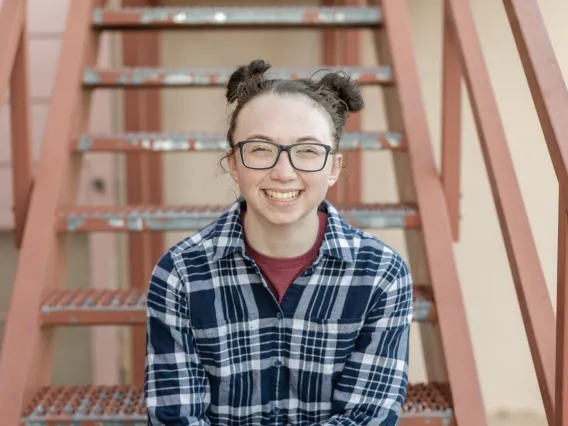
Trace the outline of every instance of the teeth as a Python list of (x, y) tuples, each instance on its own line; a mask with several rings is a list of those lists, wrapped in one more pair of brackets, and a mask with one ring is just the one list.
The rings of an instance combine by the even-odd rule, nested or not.
[(301, 191), (279, 192), (267, 190), (266, 190), (264, 191), (268, 196), (268, 197), (276, 200), (283, 201), (290, 201), (295, 199), (299, 196), (300, 192)]

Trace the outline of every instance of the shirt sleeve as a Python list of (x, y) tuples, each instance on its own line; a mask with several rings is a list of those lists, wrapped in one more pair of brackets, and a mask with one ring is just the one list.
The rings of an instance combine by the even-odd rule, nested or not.
[(160, 260), (154, 269), (150, 280), (147, 301), (146, 340), (145, 395), (148, 426), (182, 426), (193, 425), (200, 426), (211, 425), (205, 414), (210, 400), (210, 391), (208, 378), (200, 362), (190, 330), (187, 294), (184, 283), (180, 278), (169, 251)]
[(392, 259), (384, 274), (386, 282), (375, 296), (356, 344), (356, 349), (349, 357), (333, 394), (332, 405), (332, 413), (336, 413), (326, 422), (311, 426), (353, 426), (357, 425), (394, 426), (398, 424), (401, 409), (406, 397), (408, 386), (408, 367), (410, 326), (412, 318), (412, 281), (409, 269), (403, 259), (397, 256)]

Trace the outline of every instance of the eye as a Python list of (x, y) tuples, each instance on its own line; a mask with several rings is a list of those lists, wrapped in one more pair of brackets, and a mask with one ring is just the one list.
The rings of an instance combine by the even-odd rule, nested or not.
[(295, 153), (301, 155), (320, 155), (324, 153), (324, 151), (321, 146), (313, 145), (308, 145), (310, 144), (306, 145), (297, 146), (295, 150)]

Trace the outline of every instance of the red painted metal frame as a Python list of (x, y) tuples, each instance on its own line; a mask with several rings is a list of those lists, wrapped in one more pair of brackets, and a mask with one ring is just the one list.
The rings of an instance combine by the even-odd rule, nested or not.
[(67, 238), (57, 235), (54, 226), (55, 214), (60, 204), (73, 204), (76, 195), (80, 163), (70, 155), (69, 146), (60, 142), (70, 139), (72, 134), (83, 133), (87, 124), (90, 101), (88, 94), (82, 93), (82, 71), (85, 66), (94, 66), (99, 41), (89, 25), (93, 7), (102, 3), (98, 0), (71, 2), (67, 26), (64, 34), (59, 66), (53, 92), (54, 94), (45, 130), (42, 151), (37, 170), (35, 187), (31, 197), (16, 273), (3, 343), (0, 367), (0, 417), (4, 426), (19, 426), (22, 411), (40, 387), (50, 383), (54, 343), (54, 330), (42, 331), (38, 314), (45, 291), (62, 286), (65, 280), (66, 244)]
[(551, 423), (554, 415), (554, 405), (555, 319), (550, 297), (518, 183), (516, 177), (512, 160), (487, 69), (475, 28), (473, 16), (468, 3), (461, 0), (446, 0), (446, 14), (450, 20), (458, 49), (475, 121), (508, 257), (531, 352), (548, 421)]
[(559, 192), (558, 227), (557, 280), (557, 300), (556, 357), (555, 368), (556, 370), (554, 412), (554, 423), (549, 421), (549, 425), (553, 426), (565, 426), (568, 418), (568, 369), (567, 365), (568, 349), (568, 339), (566, 336), (568, 319), (566, 309), (568, 297), (568, 275), (566, 270), (568, 255), (568, 213), (565, 192), (561, 189)]
[[(557, 277), (556, 348), (556, 354), (550, 353), (554, 345), (547, 334), (546, 342), (538, 342), (547, 345), (546, 358), (542, 357), (541, 363), (547, 364), (537, 369), (537, 373), (549, 424), (557, 426), (565, 426), (568, 422), (568, 314), (566, 313), (568, 276), (566, 271), (568, 250), (566, 245), (568, 240), (566, 189), (568, 181), (568, 122), (565, 115), (568, 110), (568, 91), (560, 67), (549, 38), (537, 0), (516, 1), (512, 0), (502, 0), (506, 11), (536, 109), (559, 185), (558, 250)], [(546, 312), (546, 325), (550, 327), (550, 319), (552, 308), (548, 306), (548, 300), (543, 300), (541, 310)], [(537, 349), (532, 347), (533, 358)], [(534, 332), (539, 338), (540, 329)], [(525, 298), (534, 296), (527, 294)], [(555, 366), (550, 365), (555, 360)]]
[[(436, 169), (420, 88), (418, 73), (412, 47), (409, 13), (406, 3), (398, 0), (381, 0), (386, 33), (376, 32), (379, 58), (391, 64), (397, 84), (396, 91), (384, 90), (390, 130), (399, 130), (403, 127), (408, 139), (409, 156), (394, 156), (400, 195), (406, 201), (415, 197), (418, 203), (422, 226), (422, 237), (407, 235), (411, 267), (416, 280), (428, 274), (436, 302), (441, 343), (428, 342), (426, 358), (429, 381), (438, 376), (449, 382), (457, 424), (461, 426), (476, 426), (487, 425), (487, 421), (462, 294), (452, 244), (450, 220), (442, 184)], [(421, 258), (418, 249), (422, 244), (425, 256)], [(440, 345), (443, 352), (436, 351)]]
[(23, 236), (32, 184), (32, 155), (31, 132), (29, 123), (28, 64), (28, 40), (26, 20), (27, 0), (5, 0), (0, 10), (0, 102), (4, 101), (4, 97), (9, 84), (10, 90), (11, 134), (11, 165), (13, 177), (12, 181), (13, 189), (14, 205), (15, 245), (20, 248)]
[[(363, 161), (361, 152), (347, 152), (345, 155), (346, 165), (348, 169), (345, 175), (342, 183), (344, 192), (344, 201), (348, 203), (355, 202), (361, 202), (362, 194)], [(342, 44), (341, 49), (343, 57), (343, 64), (350, 66), (361, 65), (361, 31), (354, 29), (341, 32), (340, 37)], [(362, 116), (359, 114), (349, 116), (345, 127), (345, 131), (360, 131), (362, 124)], [(365, 5), (363, 0), (343, 0), (346, 6), (356, 7)]]
[(448, 17), (444, 14), (443, 46), (442, 111), (442, 158), (441, 175), (450, 216), (453, 240), (459, 240), (460, 204), (461, 154), (461, 112), (462, 108), (461, 83), (461, 70), (459, 54)]
[[(359, 31), (355, 29), (348, 30), (327, 30), (323, 32), (323, 48), (322, 57), (324, 65), (335, 66), (341, 65), (354, 66), (360, 66), (361, 62), (360, 56), (361, 44)], [(329, 189), (327, 199), (334, 204), (346, 202), (361, 202), (362, 190), (362, 152), (344, 152), (343, 164), (346, 169), (341, 174), (339, 179), (334, 186)], [(362, 6), (361, 0), (323, 0), (323, 6)], [(350, 116), (345, 128), (346, 131), (361, 131), (361, 117), (358, 113)]]
[[(127, 203), (159, 205), (163, 204), (163, 155), (154, 153), (140, 153), (127, 156)], [(154, 266), (164, 251), (164, 238), (162, 233), (133, 233), (128, 236), (129, 272), (130, 288), (146, 289)], [(161, 126), (161, 94), (154, 90), (137, 89), (139, 90), (125, 92), (124, 97), (125, 131), (159, 131)], [(127, 33), (122, 34), (124, 66), (144, 66), (155, 67), (159, 65), (159, 32)], [(145, 327), (139, 326), (131, 328), (132, 342), (131, 354), (132, 358), (132, 375), (131, 380), (134, 385), (143, 385), (145, 362)], [(156, 6), (157, 0), (124, 0), (123, 7), (135, 7)]]

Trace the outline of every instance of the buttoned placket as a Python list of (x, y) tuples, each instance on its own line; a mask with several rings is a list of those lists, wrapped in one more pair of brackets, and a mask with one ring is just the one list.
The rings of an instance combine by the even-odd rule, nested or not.
[[(273, 407), (271, 411), (276, 417), (277, 419), (276, 423), (280, 424), (281, 408), (279, 405), (280, 399), (280, 394), (279, 385), (280, 381), (282, 362), (281, 363), (283, 348), (284, 336), (285, 316), (281, 306), (273, 292), (270, 288), (261, 271), (256, 262), (243, 250), (242, 254), (244, 258), (250, 262), (253, 266), (257, 275), (258, 275), (265, 290), (269, 292), (273, 302), (277, 308), (276, 317), (278, 324), (278, 335), (276, 353), (276, 358), (273, 365), (276, 369), (276, 376), (273, 381), (274, 385), (274, 393), (275, 397), (273, 401)], [(323, 256), (321, 250), (314, 261), (302, 274), (298, 279), (310, 275), (321, 260)]]
[[(275, 397), (273, 401), (272, 413), (278, 418), (280, 414), (279, 400), (280, 402), (280, 393), (278, 387), (280, 381), (279, 377), (282, 372), (278, 369), (281, 367), (282, 347), (284, 328), (284, 314), (280, 305), (280, 304), (269, 286), (256, 262), (245, 252), (243, 252), (243, 256), (246, 260), (250, 261), (254, 268), (256, 273), (259, 277), (266, 291), (269, 292), (273, 302), (277, 309), (276, 316), (278, 323), (278, 338), (276, 344), (276, 359), (273, 365), (277, 368), (276, 375), (273, 381), (274, 387), (273, 391)], [(280, 423), (279, 421), (274, 423)]]

